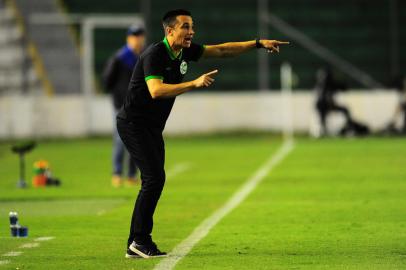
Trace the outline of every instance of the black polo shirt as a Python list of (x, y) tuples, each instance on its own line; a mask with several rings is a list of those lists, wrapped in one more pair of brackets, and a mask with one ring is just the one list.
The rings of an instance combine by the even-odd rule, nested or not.
[(117, 117), (123, 119), (130, 121), (138, 125), (164, 129), (168, 117), (175, 101), (175, 97), (169, 98), (160, 98), (152, 99), (146, 83), (149, 79), (158, 78), (163, 80), (163, 83), (170, 84), (177, 84), (182, 82), (183, 78), (187, 71), (189, 61), (198, 61), (202, 55), (204, 50), (204, 46), (193, 43), (189, 48), (183, 48), (177, 57), (175, 56), (165, 37), (164, 40), (148, 47), (141, 55), (134, 69), (125, 101)]

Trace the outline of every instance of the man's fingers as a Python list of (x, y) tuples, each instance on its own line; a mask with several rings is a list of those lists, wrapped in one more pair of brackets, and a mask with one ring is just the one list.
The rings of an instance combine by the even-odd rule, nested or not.
[(215, 79), (210, 76), (212, 76), (216, 75), (218, 72), (217, 68), (216, 70), (214, 70), (205, 74), (204, 74), (200, 77), (201, 81), (202, 79), (201, 86), (207, 87), (211, 85), (214, 81)]
[(203, 83), (206, 87), (211, 85), (214, 81), (215, 79), (208, 77), (206, 77)]
[(270, 40), (269, 40), (266, 44), (267, 51), (272, 53), (273, 52), (278, 52), (279, 54), (279, 45), (286, 45), (291, 43), (287, 41)]
[(215, 79), (210, 77), (206, 77), (206, 78), (209, 82), (213, 82)]
[(274, 51), (279, 52), (279, 48), (276, 46), (270, 45), (269, 51), (270, 49), (272, 53)]
[(207, 77), (205, 81), (206, 82), (210, 84), (215, 81), (213, 80), (215, 79), (208, 77)]
[(279, 46), (274, 46), (274, 47), (277, 53), (278, 52), (279, 54)]
[(205, 75), (209, 76), (214, 75), (218, 73), (218, 72), (217, 68), (216, 70), (214, 70), (205, 74)]

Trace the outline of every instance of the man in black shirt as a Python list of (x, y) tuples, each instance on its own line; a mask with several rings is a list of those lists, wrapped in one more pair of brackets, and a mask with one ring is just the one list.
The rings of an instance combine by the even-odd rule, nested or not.
[(172, 10), (165, 14), (162, 21), (165, 33), (165, 37), (163, 41), (152, 45), (142, 54), (133, 72), (125, 102), (117, 117), (117, 125), (120, 136), (139, 167), (141, 172), (142, 186), (137, 198), (133, 214), (127, 246), (127, 258), (141, 257), (146, 258), (162, 256), (167, 254), (160, 251), (152, 240), (151, 235), (153, 224), (153, 215), (165, 181), (165, 173), (164, 168), (165, 152), (162, 132), (175, 100), (176, 96), (197, 88), (208, 87), (214, 82), (214, 75), (219, 71), (215, 70), (201, 76), (195, 80), (181, 83), (188, 69), (188, 62), (211, 57), (229, 57), (238, 55), (256, 48), (264, 48), (271, 52), (279, 52), (279, 45), (289, 43), (273, 40), (262, 40), (258, 39), (244, 42), (232, 42), (216, 45), (203, 46), (191, 42), (194, 35), (192, 18), (190, 12), (183, 10)]
[[(142, 26), (134, 25), (127, 29), (126, 45), (119, 49), (109, 60), (103, 72), (103, 81), (105, 89), (111, 92), (114, 110), (115, 117), (122, 106), (124, 102), (133, 70), (138, 60), (140, 54), (144, 48), (145, 40), (145, 30)], [(123, 183), (122, 178), (125, 148), (125, 147), (114, 124), (113, 139), (113, 158), (112, 156), (113, 170), (112, 183), (113, 187), (120, 187)], [(131, 186), (137, 184), (136, 173), (137, 168), (132, 157), (130, 155), (128, 162), (128, 177), (124, 184)]]

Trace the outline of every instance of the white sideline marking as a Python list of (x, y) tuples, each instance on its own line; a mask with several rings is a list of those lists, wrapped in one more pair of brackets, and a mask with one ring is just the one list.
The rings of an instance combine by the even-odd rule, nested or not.
[(12, 257), (13, 257), (21, 255), (23, 252), (19, 251), (11, 251), (9, 252), (4, 254), (1, 256)]
[(166, 177), (169, 178), (171, 178), (189, 169), (192, 166), (188, 163), (179, 163), (181, 164), (177, 164), (166, 173)]
[(292, 139), (287, 139), (275, 154), (271, 155), (269, 159), (255, 172), (253, 176), (249, 178), (237, 192), (219, 209), (206, 219), (184, 240), (179, 244), (170, 252), (170, 256), (164, 259), (153, 268), (156, 270), (168, 270), (173, 269), (178, 262), (189, 253), (196, 244), (207, 235), (212, 228), (223, 218), (240, 204), (256, 187), (273, 169), (276, 166), (285, 158), (294, 147), (294, 143)]
[[(28, 248), (34, 248), (40, 246), (40, 243), (37, 242), (42, 242), (51, 240), (55, 238), (56, 237), (49, 236), (47, 237), (39, 237), (33, 240), (36, 242), (31, 243), (27, 243), (20, 246), (19, 248), (23, 248), (21, 249)], [(16, 257), (22, 254), (24, 252), (20, 251), (11, 251), (9, 252), (4, 254), (1, 256), (10, 257)], [(8, 260), (0, 260), (0, 265), (2, 265), (10, 263), (10, 261)]]
[(38, 243), (27, 243), (22, 245), (21, 244), (20, 248), (34, 248), (40, 246), (40, 244)]
[(0, 265), (4, 265), (10, 263), (10, 261), (8, 260), (1, 260), (0, 263)]
[(33, 240), (39, 242), (52, 240), (56, 237), (49, 236), (51, 237), (39, 237)]

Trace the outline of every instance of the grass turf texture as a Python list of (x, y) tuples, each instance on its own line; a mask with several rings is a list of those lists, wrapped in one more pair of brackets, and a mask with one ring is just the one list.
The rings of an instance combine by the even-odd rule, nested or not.
[[(406, 269), (406, 139), (369, 138), (348, 140), (336, 139), (321, 140), (299, 139), (294, 150), (256, 189), (242, 204), (226, 217), (177, 265), (177, 269)], [(152, 269), (159, 260), (124, 260), (125, 245), (133, 203), (137, 193), (137, 188), (113, 189), (110, 185), (110, 161), (111, 139), (93, 139), (43, 142), (27, 158), (27, 179), (32, 178), (31, 165), (37, 159), (44, 158), (50, 161), (54, 175), (61, 178), (63, 185), (57, 188), (19, 190), (15, 188), (18, 177), (18, 158), (9, 151), (10, 144), (3, 143), (0, 148), (0, 261), (9, 260), (8, 264), (0, 265), (0, 269), (42, 269), (46, 267), (54, 269)], [(167, 139), (167, 171), (186, 162), (190, 169), (168, 179), (155, 218), (154, 238), (162, 250), (169, 251), (187, 236), (198, 224), (226, 201), (282, 143), (280, 139), (264, 135), (184, 138)], [(24, 239), (10, 238), (8, 215), (9, 210), (18, 210), (21, 224), (29, 226), (29, 237)], [(28, 249), (18, 248), (25, 243), (32, 243), (35, 237), (56, 236), (54, 240), (40, 243), (39, 247)], [(19, 257), (5, 257), (1, 255), (11, 251), (24, 251)]]

